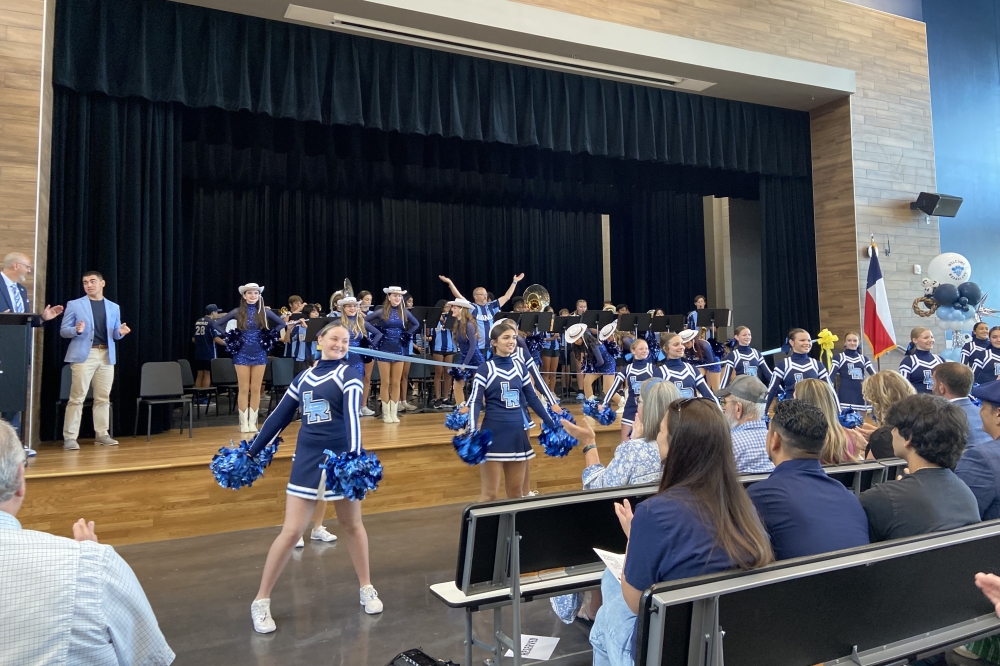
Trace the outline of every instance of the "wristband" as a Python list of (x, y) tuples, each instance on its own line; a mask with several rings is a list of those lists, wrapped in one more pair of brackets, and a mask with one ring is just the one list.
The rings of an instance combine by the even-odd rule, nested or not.
[(592, 444), (585, 445), (582, 450), (582, 452), (584, 455), (589, 451), (598, 448), (596, 444), (592, 443)]

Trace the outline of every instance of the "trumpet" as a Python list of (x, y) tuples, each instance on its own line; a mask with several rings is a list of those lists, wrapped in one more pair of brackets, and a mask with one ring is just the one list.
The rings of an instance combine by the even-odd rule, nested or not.
[(539, 312), (545, 310), (550, 304), (550, 298), (549, 293), (546, 288), (538, 284), (533, 284), (526, 289), (522, 297), (527, 310), (531, 312)]
[(281, 316), (285, 316), (290, 314), (290, 309), (286, 306), (284, 306), (280, 308), (279, 313)]

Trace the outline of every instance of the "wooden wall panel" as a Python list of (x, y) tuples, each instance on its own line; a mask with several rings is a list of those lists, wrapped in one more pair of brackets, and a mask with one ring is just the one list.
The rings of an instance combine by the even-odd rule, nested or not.
[[(838, 0), (515, 0), (527, 4), (695, 39), (855, 70), (858, 90), (849, 103), (813, 111), (814, 172), (832, 180), (814, 184), (819, 252), (821, 321), (839, 334), (857, 326), (868, 261), (860, 254), (873, 232), (881, 246), (889, 238), (893, 253), (881, 263), (897, 333), (921, 323), (908, 306), (921, 291), (920, 277), (912, 274), (912, 264), (927, 264), (940, 250), (937, 220), (909, 210), (908, 205), (920, 191), (935, 191), (935, 177), (925, 24)], [(853, 183), (846, 173), (846, 140), (850, 141)]]

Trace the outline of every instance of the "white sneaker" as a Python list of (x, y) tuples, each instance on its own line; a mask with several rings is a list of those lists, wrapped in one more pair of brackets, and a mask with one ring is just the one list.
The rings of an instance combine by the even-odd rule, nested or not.
[(364, 417), (375, 416), (375, 411), (366, 406), (363, 406), (360, 411), (360, 415)]
[(415, 405), (406, 401), (403, 401), (402, 405), (407, 412), (413, 412), (418, 410), (418, 407)]
[(295, 548), (304, 548), (304, 538), (300, 536), (299, 540), (298, 541), (295, 546)]
[(333, 542), (337, 540), (337, 536), (328, 532), (325, 526), (319, 526), (321, 527), (311, 530), (311, 540), (315, 540), (325, 542)]
[(270, 607), (270, 599), (262, 599), (253, 602), (251, 605), (251, 614), (255, 631), (262, 634), (273, 633), (276, 629), (276, 625), (271, 616)]
[(368, 585), (360, 589), (360, 602), (367, 614), (372, 615), (381, 613), (383, 609), (383, 605), (378, 596), (377, 592), (372, 585)]

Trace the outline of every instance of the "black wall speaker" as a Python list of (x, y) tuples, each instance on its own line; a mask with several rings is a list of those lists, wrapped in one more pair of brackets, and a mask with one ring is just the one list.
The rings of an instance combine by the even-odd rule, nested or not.
[(955, 217), (963, 201), (961, 197), (946, 194), (936, 193), (921, 192), (918, 197), (917, 201), (911, 203), (910, 208), (914, 210), (919, 210), (930, 216), (951, 217)]

